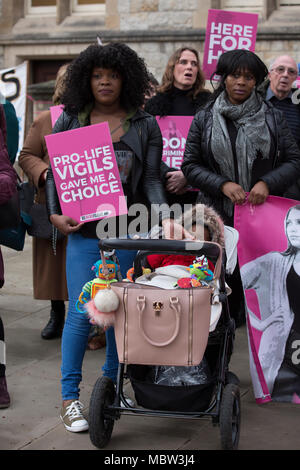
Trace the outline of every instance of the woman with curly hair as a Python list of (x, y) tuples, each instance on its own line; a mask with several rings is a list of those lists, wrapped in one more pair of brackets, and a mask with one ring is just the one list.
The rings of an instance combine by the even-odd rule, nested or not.
[[(145, 110), (151, 114), (157, 116), (194, 116), (198, 109), (205, 104), (210, 96), (210, 92), (205, 89), (205, 78), (202, 70), (198, 53), (194, 48), (187, 47), (183, 47), (176, 50), (169, 59), (163, 76), (161, 85), (157, 89), (157, 94), (146, 103)], [(175, 202), (183, 203), (194, 203), (198, 192), (192, 191), (187, 191), (187, 181), (182, 172), (174, 168), (169, 168), (166, 164), (162, 163), (161, 168), (161, 172), (167, 192), (168, 202), (171, 204)]]
[[(62, 102), (65, 106), (64, 111), (53, 128), (55, 133), (108, 121), (124, 192), (129, 209), (131, 204), (144, 201), (150, 206), (166, 203), (166, 198), (160, 178), (160, 167), (162, 151), (162, 138), (156, 119), (141, 110), (148, 85), (149, 75), (143, 60), (129, 47), (119, 42), (103, 46), (91, 45), (78, 56), (68, 68), (65, 91), (62, 97)], [(61, 418), (67, 430), (75, 433), (88, 429), (88, 424), (82, 413), (83, 406), (79, 400), (79, 384), (81, 380), (82, 364), (90, 328), (88, 318), (77, 312), (75, 305), (81, 291), (82, 286), (92, 278), (91, 267), (99, 257), (98, 239), (96, 232), (97, 222), (80, 224), (70, 217), (62, 215), (52, 173), (51, 167), (48, 172), (46, 185), (48, 210), (51, 222), (62, 232), (68, 236), (66, 267), (69, 298), (69, 308), (62, 339), (62, 403)], [(106, 359), (103, 369), (104, 375), (116, 382), (118, 366), (118, 361), (113, 328), (106, 330)], [(179, 236), (191, 238), (185, 230), (169, 219), (169, 210), (161, 211), (162, 225), (170, 237), (178, 227)], [(122, 278), (126, 277), (127, 270), (132, 266), (135, 252), (122, 250), (116, 252), (119, 261)], [(116, 218), (117, 233), (107, 233), (106, 236), (127, 236), (122, 231), (122, 216)], [(99, 223), (97, 231), (100, 237), (105, 235), (99, 234)]]

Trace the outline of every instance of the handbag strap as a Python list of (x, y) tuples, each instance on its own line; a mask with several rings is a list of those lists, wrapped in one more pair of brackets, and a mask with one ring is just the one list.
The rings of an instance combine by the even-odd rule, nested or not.
[(151, 339), (145, 332), (143, 326), (143, 314), (145, 310), (146, 304), (146, 300), (145, 296), (137, 296), (137, 306), (139, 313), (139, 323), (140, 329), (143, 335), (147, 342), (154, 346), (159, 347), (164, 347), (172, 343), (178, 335), (180, 326), (181, 306), (179, 302), (178, 297), (170, 297), (170, 308), (174, 311), (175, 315), (175, 326), (174, 331), (171, 337), (167, 340), (163, 342), (157, 342)]

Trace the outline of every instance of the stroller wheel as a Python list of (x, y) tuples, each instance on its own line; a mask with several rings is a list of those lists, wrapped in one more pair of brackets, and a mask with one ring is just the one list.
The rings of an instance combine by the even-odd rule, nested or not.
[(98, 448), (102, 448), (106, 446), (110, 440), (114, 424), (114, 419), (105, 416), (105, 407), (113, 404), (115, 396), (115, 390), (114, 385), (111, 379), (107, 377), (101, 377), (96, 382), (91, 396), (89, 410), (89, 430), (91, 442)]
[(239, 388), (236, 384), (228, 383), (224, 388), (221, 402), (220, 415), (220, 424), (221, 444), (223, 450), (236, 450), (238, 447), (240, 431), (240, 418), (241, 414), (240, 403), (240, 393)]
[(229, 371), (226, 374), (225, 380), (226, 384), (231, 383), (239, 386), (240, 382), (239, 378), (233, 372)]

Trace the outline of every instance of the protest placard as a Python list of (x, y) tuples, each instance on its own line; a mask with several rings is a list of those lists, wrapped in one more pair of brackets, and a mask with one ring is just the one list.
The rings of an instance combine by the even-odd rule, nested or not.
[(169, 116), (161, 117), (157, 116), (156, 118), (160, 128), (163, 139), (163, 152), (162, 159), (168, 166), (180, 170), (183, 158), (187, 136), (194, 116)]
[(0, 92), (6, 99), (12, 103), (15, 109), (18, 121), (19, 121), (19, 136), (18, 155), (23, 146), (25, 127), (26, 103), (27, 79), (28, 62), (26, 61), (19, 65), (1, 70), (0, 73)]
[(299, 273), (296, 261), (300, 254), (300, 205), (298, 201), (273, 196), (269, 196), (264, 204), (253, 206), (248, 203), (235, 207), (235, 217), (234, 226), (239, 232), (238, 255), (240, 269), (247, 305), (247, 322), (248, 332), (250, 369), (254, 392), (257, 403), (264, 403), (270, 401), (291, 402), (300, 404), (300, 331), (296, 305), (298, 305), (298, 292), (295, 286), (299, 285)]
[(217, 62), (220, 55), (224, 52), (237, 49), (245, 49), (255, 52), (255, 46), (258, 18), (258, 14), (209, 9), (208, 14), (203, 61), (202, 67), (205, 74), (206, 79), (210, 79), (212, 75), (215, 71)]
[(55, 124), (60, 115), (62, 114), (64, 107), (63, 105), (57, 105), (55, 106), (51, 106), (50, 108), (51, 120), (52, 126), (53, 128)]
[(62, 211), (63, 214), (71, 217), (79, 222), (88, 222), (104, 218), (127, 214), (127, 206), (119, 173), (117, 162), (115, 157), (108, 122), (102, 123), (45, 136), (49, 156)]

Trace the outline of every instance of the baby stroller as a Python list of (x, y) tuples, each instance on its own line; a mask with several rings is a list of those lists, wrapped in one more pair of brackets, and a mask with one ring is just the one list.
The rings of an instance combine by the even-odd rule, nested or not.
[[(169, 386), (153, 383), (153, 371), (157, 371), (162, 364), (175, 365), (175, 373), (178, 362), (172, 363), (156, 361), (151, 362), (151, 347), (154, 353), (158, 348), (160, 360), (164, 354), (162, 344), (157, 345), (150, 344), (150, 359), (146, 358), (145, 362), (135, 360), (140, 356), (138, 349), (133, 356), (133, 360), (124, 353), (123, 347), (128, 339), (126, 332), (122, 341), (117, 339), (117, 324), (115, 327), (117, 346), (120, 363), (116, 388), (109, 377), (100, 377), (95, 384), (91, 397), (89, 411), (89, 425), (91, 442), (98, 448), (104, 448), (110, 441), (115, 421), (123, 414), (130, 414), (136, 416), (149, 416), (192, 419), (211, 418), (213, 425), (220, 426), (221, 445), (224, 450), (238, 448), (241, 416), (239, 382), (237, 377), (229, 371), (228, 365), (233, 349), (235, 330), (235, 325), (229, 311), (227, 297), (228, 292), (225, 280), (225, 255), (218, 244), (209, 242), (191, 242), (161, 239), (154, 240), (142, 239), (106, 239), (99, 242), (101, 252), (117, 249), (138, 250), (134, 265), (134, 282), (142, 276), (146, 257), (152, 253), (195, 255), (204, 255), (216, 265), (214, 284), (217, 291), (206, 289), (212, 304), (213, 298), (217, 297), (218, 316), (213, 325), (208, 321), (200, 346), (203, 350), (199, 357), (202, 364), (209, 367), (209, 374), (201, 374), (207, 379), (197, 385)], [(133, 388), (138, 406), (134, 407), (129, 405), (123, 393), (123, 379), (129, 379)], [(120, 282), (113, 284), (113, 289), (125, 289), (134, 296), (139, 293), (139, 287), (143, 284)], [(132, 322), (131, 309), (127, 304), (128, 311), (120, 315), (121, 332), (128, 322)], [(168, 291), (157, 287), (151, 287), (149, 292), (158, 298)], [(186, 289), (178, 289), (171, 292), (185, 292), (194, 295), (202, 287)], [(197, 306), (195, 301), (194, 317), (198, 318), (201, 314), (197, 315)], [(175, 340), (172, 345), (175, 349), (178, 338), (174, 333)], [(183, 363), (188, 367), (183, 367), (184, 370), (193, 366)], [(177, 332), (183, 329), (182, 323)], [(138, 324), (138, 312), (135, 323)], [(163, 312), (161, 304), (159, 313)], [(163, 367), (164, 373), (168, 367)], [(120, 300), (124, 300), (123, 293)], [(185, 321), (183, 315), (181, 321)]]

